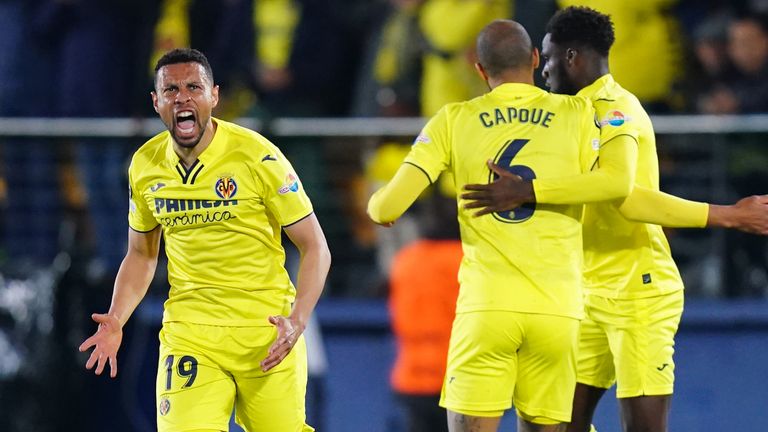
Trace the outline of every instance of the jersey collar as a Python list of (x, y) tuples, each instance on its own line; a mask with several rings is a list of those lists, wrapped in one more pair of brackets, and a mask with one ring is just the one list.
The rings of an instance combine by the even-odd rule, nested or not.
[(511, 97), (522, 98), (537, 95), (544, 92), (544, 91), (533, 85), (522, 83), (504, 83), (494, 88), (490, 93), (492, 95), (499, 98), (508, 99)]
[[(208, 146), (198, 157), (198, 161), (204, 163), (217, 159), (224, 153), (225, 149), (224, 143), (227, 139), (228, 131), (223, 121), (216, 118), (212, 117), (211, 121), (215, 123), (217, 127), (212, 140)], [(171, 163), (171, 165), (176, 165), (182, 163), (179, 157), (175, 152), (173, 145), (173, 139), (169, 131), (166, 152), (166, 157)]]
[(577, 96), (581, 96), (590, 99), (594, 99), (595, 97), (601, 90), (614, 87), (616, 83), (614, 79), (610, 73), (602, 76), (596, 80), (591, 84), (581, 89), (577, 94)]

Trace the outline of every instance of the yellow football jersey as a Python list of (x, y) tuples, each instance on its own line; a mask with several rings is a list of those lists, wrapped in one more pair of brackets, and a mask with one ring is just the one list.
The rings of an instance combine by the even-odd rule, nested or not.
[[(585, 287), (587, 293), (610, 298), (639, 298), (655, 296), (683, 288), (681, 277), (671, 255), (668, 243), (661, 227), (656, 225), (631, 222), (622, 217), (615, 205), (610, 203), (587, 204), (584, 217)], [(625, 135), (632, 137), (638, 143), (638, 157), (635, 184), (659, 191), (659, 173), (654, 131), (649, 117), (635, 96), (620, 86), (609, 73), (580, 91), (578, 95), (590, 98), (593, 102), (601, 129), (601, 143), (606, 143), (616, 136)]]
[[(492, 182), (495, 177), (485, 163), (490, 159), (525, 179), (587, 172), (597, 156), (594, 146), (599, 140), (592, 107), (587, 99), (551, 94), (528, 84), (508, 83), (467, 102), (448, 104), (431, 119), (417, 138), (405, 162), (420, 167), (433, 182), (444, 169), (453, 174), (456, 190), (460, 190), (467, 184)], [(473, 210), (465, 210), (459, 204), (459, 218), (464, 255), (459, 274), (460, 292), (456, 312), (500, 310), (558, 315), (578, 318), (582, 316), (581, 272), (582, 268), (581, 205), (527, 205), (515, 210), (473, 218)]]
[(281, 229), (300, 220), (312, 213), (312, 206), (294, 170), (279, 149), (258, 133), (218, 119), (213, 119), (217, 127), (213, 140), (190, 168), (186, 169), (174, 151), (169, 131), (163, 132), (149, 140), (134, 154), (129, 171), (130, 197), (129, 226), (136, 231), (145, 232), (162, 226), (171, 288), (165, 306), (163, 322), (182, 321), (202, 324), (232, 326), (268, 326), (268, 315), (288, 313), (295, 296), (295, 290), (284, 267), (285, 254), (281, 244)]

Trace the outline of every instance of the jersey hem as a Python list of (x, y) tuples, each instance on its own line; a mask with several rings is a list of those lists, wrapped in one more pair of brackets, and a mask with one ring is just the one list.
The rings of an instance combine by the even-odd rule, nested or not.
[(406, 161), (402, 162), (405, 164), (408, 164), (415, 167), (425, 174), (424, 175), (427, 177), (427, 178), (430, 184), (430, 185), (434, 183), (430, 176), (425, 169), (418, 165), (412, 162)]
[(143, 230), (137, 229), (132, 226), (129, 223), (129, 228), (134, 231), (140, 233), (148, 233), (153, 231), (160, 225), (159, 223), (152, 228), (148, 230)]
[(307, 214), (294, 221), (284, 225), (281, 226), (284, 228), (289, 227), (297, 223), (298, 223), (314, 214), (314, 211), (312, 210)]
[(675, 288), (651, 291), (639, 294), (619, 294), (608, 292), (601, 290), (593, 290), (585, 289), (584, 293), (585, 297), (588, 296), (600, 297), (615, 300), (630, 300), (650, 298), (662, 296), (685, 290), (683, 286), (675, 287)]

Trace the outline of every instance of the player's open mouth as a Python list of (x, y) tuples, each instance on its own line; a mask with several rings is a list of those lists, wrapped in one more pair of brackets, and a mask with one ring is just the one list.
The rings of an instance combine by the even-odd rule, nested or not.
[(194, 136), (195, 130), (196, 121), (195, 116), (193, 112), (188, 110), (177, 112), (176, 117), (176, 127), (179, 135), (185, 137), (189, 137)]

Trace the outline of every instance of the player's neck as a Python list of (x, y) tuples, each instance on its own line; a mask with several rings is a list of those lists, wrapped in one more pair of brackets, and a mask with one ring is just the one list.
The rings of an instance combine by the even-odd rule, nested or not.
[(491, 90), (503, 84), (510, 83), (520, 83), (532, 85), (534, 84), (533, 75), (531, 70), (510, 70), (501, 74), (497, 77), (489, 78), (487, 82)]
[(590, 85), (596, 81), (603, 76), (610, 73), (607, 57), (603, 57), (596, 61), (590, 63), (586, 70), (580, 83), (578, 88), (583, 88)]
[(175, 152), (180, 159), (182, 163), (186, 168), (190, 168), (195, 162), (199, 156), (211, 143), (215, 134), (217, 128), (216, 123), (212, 120), (210, 120), (199, 142), (193, 147), (185, 147), (178, 144), (174, 141), (173, 145)]

